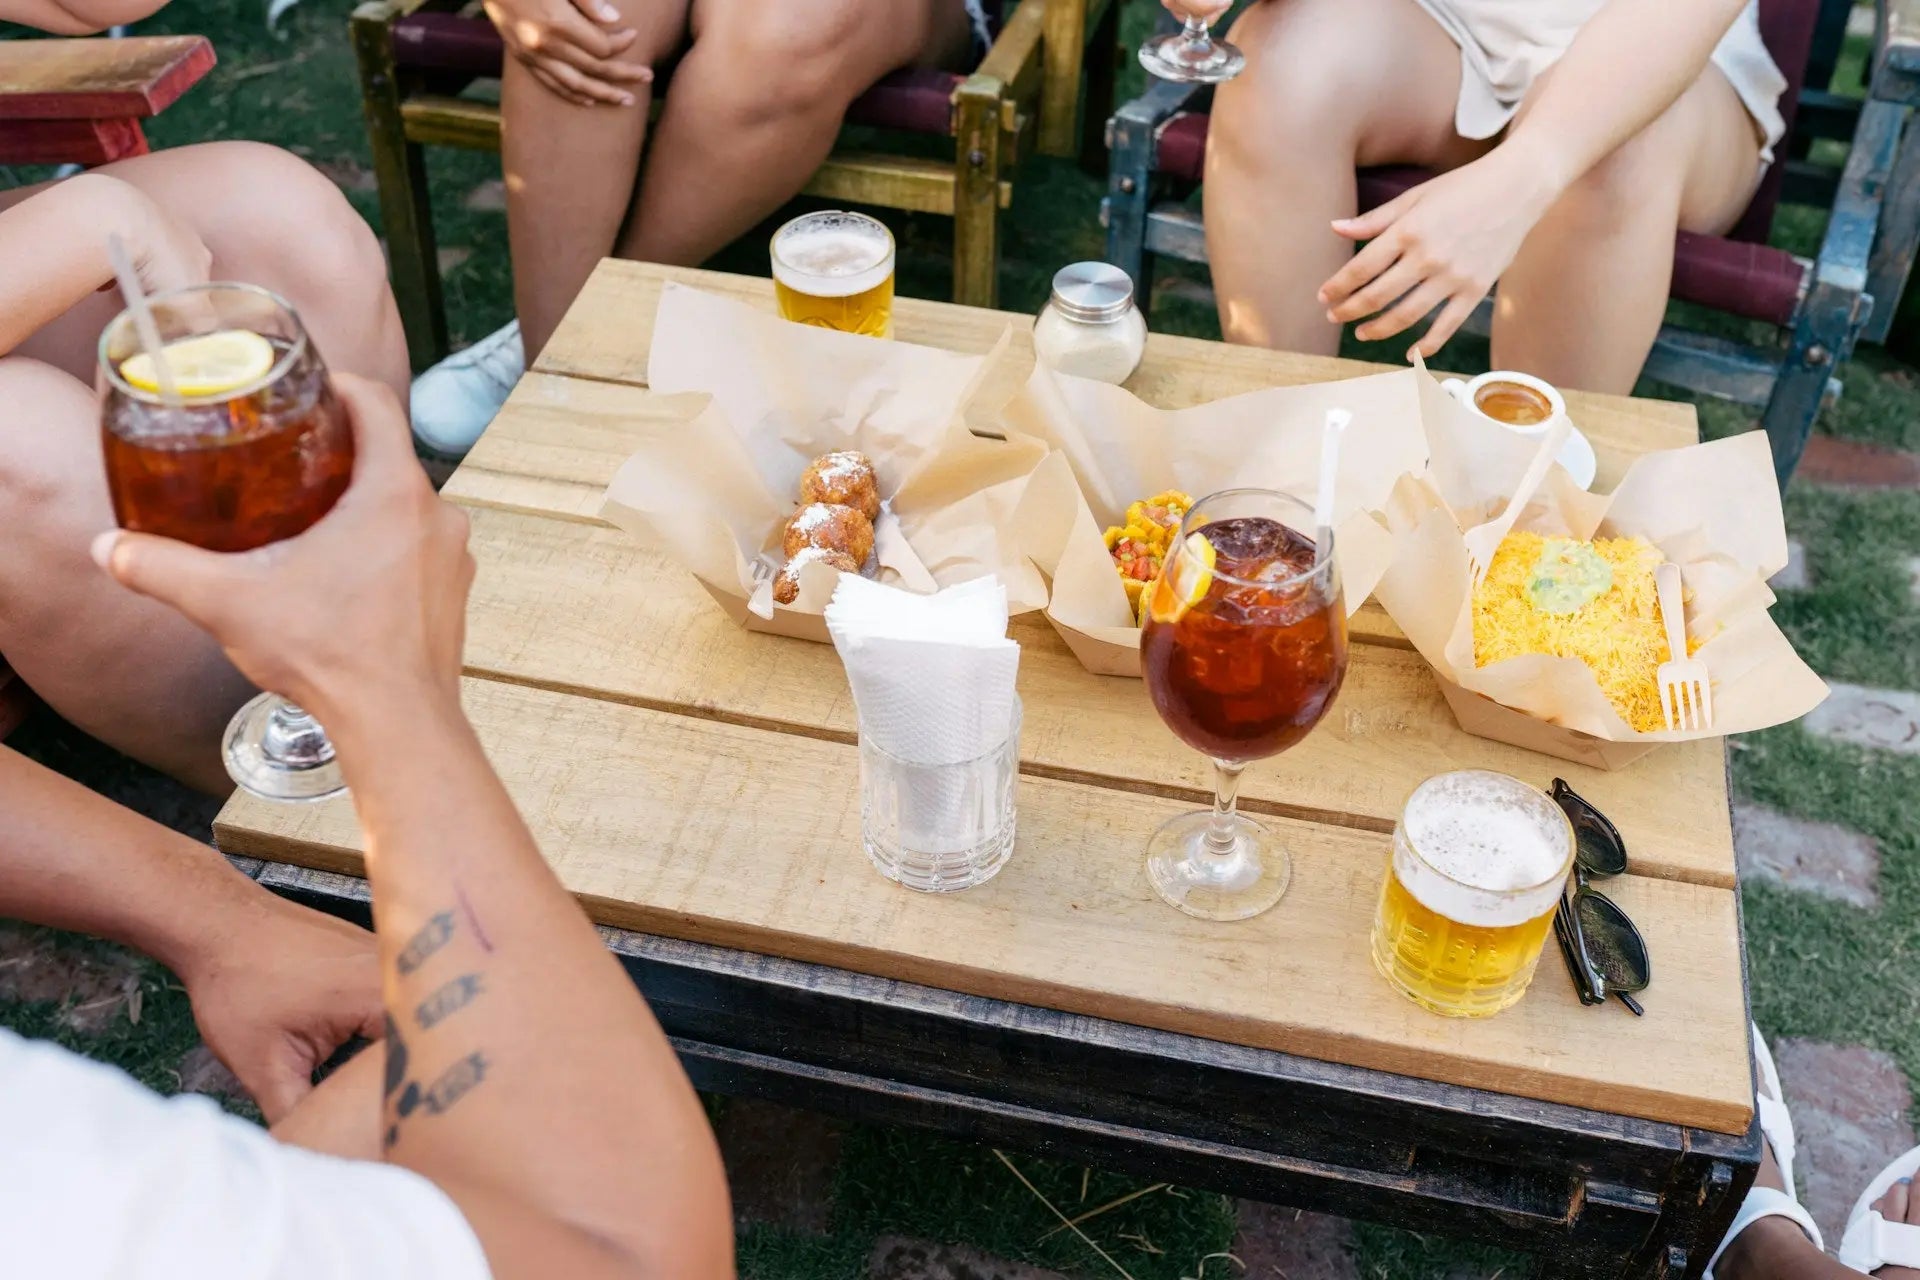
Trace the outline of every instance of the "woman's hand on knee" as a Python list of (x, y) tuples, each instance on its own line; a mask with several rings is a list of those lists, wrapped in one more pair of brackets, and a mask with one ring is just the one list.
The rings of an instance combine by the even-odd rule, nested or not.
[(633, 47), (638, 37), (608, 0), (484, 0), (484, 8), (510, 51), (543, 86), (560, 97), (581, 106), (632, 106), (636, 102), (633, 87), (653, 80), (652, 68), (618, 60)]
[(1358, 217), (1333, 221), (1333, 230), (1351, 240), (1369, 243), (1323, 285), (1317, 295), (1336, 324), (1367, 319), (1354, 332), (1363, 341), (1383, 340), (1405, 331), (1439, 307), (1439, 314), (1410, 352), (1432, 357), (1459, 328), (1516, 256), (1525, 239), (1550, 204), (1550, 198), (1496, 149), (1480, 160), (1434, 178)]

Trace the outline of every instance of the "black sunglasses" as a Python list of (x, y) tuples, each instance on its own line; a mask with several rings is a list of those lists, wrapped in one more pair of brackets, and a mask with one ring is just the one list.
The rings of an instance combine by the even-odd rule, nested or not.
[(1575, 866), (1555, 915), (1554, 930), (1569, 972), (1583, 1004), (1598, 1005), (1614, 994), (1638, 1017), (1645, 1013), (1633, 994), (1645, 990), (1651, 982), (1650, 961), (1644, 938), (1623, 910), (1591, 886), (1590, 881), (1622, 875), (1627, 869), (1627, 849), (1614, 823), (1557, 777), (1550, 793), (1571, 824), (1576, 840)]

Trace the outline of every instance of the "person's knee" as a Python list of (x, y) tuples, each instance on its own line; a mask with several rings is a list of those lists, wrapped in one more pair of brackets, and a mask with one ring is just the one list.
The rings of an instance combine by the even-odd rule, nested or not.
[(216, 254), (216, 274), (226, 258), (236, 270), (287, 295), (297, 306), (335, 297), (376, 297), (385, 289), (386, 265), (377, 236), (334, 184), (307, 162), (279, 148), (252, 142), (213, 143), (215, 162), (233, 178), (232, 185), (249, 193), (245, 203), (222, 214), (209, 244)]
[(817, 112), (826, 104), (840, 111), (890, 68), (873, 64), (888, 60), (871, 49), (875, 36), (885, 33), (872, 25), (886, 20), (872, 4), (856, 0), (787, 0), (766, 6), (756, 2), (750, 5), (733, 4), (716, 13), (697, 38), (720, 43), (739, 69), (729, 106), (740, 124), (754, 124)]
[(0, 360), (0, 511), (7, 512), (7, 536), (0, 552), (0, 638), (32, 621), (61, 590), (71, 574), (54, 568), (69, 561), (86, 539), (106, 528), (111, 520), (98, 444), (98, 409), (88, 388), (61, 370), (28, 358), (2, 357)]
[(1209, 134), (1210, 145), (1228, 147), (1232, 152), (1266, 154), (1290, 144), (1351, 147), (1361, 113), (1380, 91), (1367, 60), (1352, 56), (1351, 33), (1328, 21), (1321, 0), (1284, 0), (1250, 7), (1232, 28), (1231, 39), (1248, 53), (1248, 70), (1216, 92)]

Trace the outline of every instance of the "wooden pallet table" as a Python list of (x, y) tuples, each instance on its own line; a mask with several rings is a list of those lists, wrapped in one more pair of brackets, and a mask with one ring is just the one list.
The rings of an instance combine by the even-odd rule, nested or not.
[[(1025, 714), (1017, 853), (994, 882), (959, 895), (912, 895), (877, 876), (860, 853), (854, 716), (832, 648), (740, 631), (678, 568), (595, 517), (602, 490), (657, 406), (644, 368), (659, 289), (672, 278), (771, 307), (767, 281), (608, 261), (445, 492), (470, 509), (477, 565), (466, 658), (468, 713), (557, 873), (603, 926), (702, 1086), (943, 1131), (1269, 1200), (1498, 1242), (1538, 1253), (1551, 1276), (1697, 1276), (1753, 1176), (1758, 1154), (1724, 749), (1718, 740), (1667, 747), (1622, 772), (1600, 773), (1460, 733), (1419, 655), (1372, 605), (1356, 615), (1350, 674), (1332, 714), (1298, 749), (1246, 771), (1241, 803), (1267, 818), (1294, 851), (1295, 883), (1278, 909), (1229, 925), (1190, 920), (1153, 898), (1140, 868), (1144, 838), (1164, 817), (1208, 799), (1206, 765), (1162, 727), (1139, 682), (1089, 676), (1037, 615), (1018, 621)], [(1541, 785), (1560, 775), (1616, 818), (1632, 849), (1632, 874), (1608, 889), (1648, 935), (1656, 969), (1645, 1016), (1581, 1006), (1552, 953), (1522, 1004), (1485, 1022), (1437, 1019), (1393, 994), (1371, 970), (1366, 941), (1397, 808), (1419, 779), (1458, 766), (1497, 768)], [(215, 826), (228, 853), (267, 859), (263, 882), (349, 916), (366, 914), (359, 831), (347, 803), (282, 807), (236, 797)], [(1131, 385), (1150, 401), (1176, 407), (1262, 386), (1373, 373), (1366, 366), (1157, 336)], [(1696, 438), (1690, 406), (1570, 395), (1608, 484), (1636, 454)], [(983, 353), (1009, 325), (1029, 350), (1026, 318), (902, 298), (895, 319), (901, 339)]]

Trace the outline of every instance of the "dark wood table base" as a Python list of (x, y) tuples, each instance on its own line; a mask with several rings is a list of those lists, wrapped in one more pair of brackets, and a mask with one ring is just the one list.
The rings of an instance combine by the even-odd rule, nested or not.
[[(1327, 1063), (727, 949), (612, 929), (601, 930), (670, 1035), (695, 1086), (879, 1123), (914, 1127), (1254, 1199), (1490, 1243), (1535, 1254), (1541, 1277), (1682, 1280), (1700, 1275), (1758, 1170), (1759, 1127), (1734, 1137)], [(255, 864), (258, 881), (279, 894), (365, 925), (371, 920), (365, 881), (276, 863)]]

